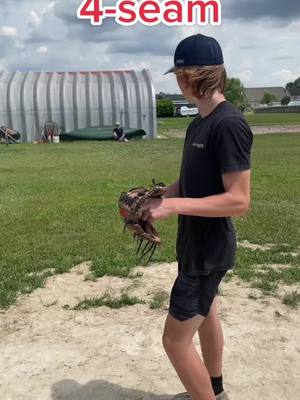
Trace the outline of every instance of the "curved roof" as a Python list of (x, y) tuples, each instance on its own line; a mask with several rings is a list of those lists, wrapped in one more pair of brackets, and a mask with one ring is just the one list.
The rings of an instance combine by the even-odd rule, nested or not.
[(44, 122), (55, 122), (67, 132), (82, 128), (86, 128), (98, 126), (112, 126), (118, 119), (124, 127), (144, 129), (151, 138), (156, 136), (156, 104), (154, 87), (148, 70), (136, 71), (130, 70), (122, 71), (56, 72), (0, 72), (0, 125), (5, 125), (20, 132), (23, 141), (31, 141), (39, 139)]

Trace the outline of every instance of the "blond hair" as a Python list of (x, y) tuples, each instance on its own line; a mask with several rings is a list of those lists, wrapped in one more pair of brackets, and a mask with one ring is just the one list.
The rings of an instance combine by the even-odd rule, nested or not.
[(192, 93), (195, 97), (200, 98), (206, 97), (207, 98), (211, 97), (213, 93), (217, 90), (221, 93), (224, 93), (227, 77), (226, 71), (224, 65), (220, 65), (209, 66), (199, 67), (187, 67), (179, 68), (175, 70), (175, 74), (179, 77), (183, 79), (184, 83), (191, 89)]

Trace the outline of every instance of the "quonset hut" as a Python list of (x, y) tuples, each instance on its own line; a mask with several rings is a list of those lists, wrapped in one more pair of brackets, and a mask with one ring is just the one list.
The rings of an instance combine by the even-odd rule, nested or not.
[(118, 120), (126, 128), (144, 129), (148, 138), (156, 138), (156, 107), (155, 92), (149, 72), (145, 69), (139, 72), (133, 70), (117, 71), (69, 72), (58, 73), (54, 72), (0, 72), (0, 125), (4, 125), (21, 133), (21, 140), (26, 143), (40, 139), (42, 127), (45, 122), (51, 122), (56, 123), (66, 132), (84, 128), (112, 126)]

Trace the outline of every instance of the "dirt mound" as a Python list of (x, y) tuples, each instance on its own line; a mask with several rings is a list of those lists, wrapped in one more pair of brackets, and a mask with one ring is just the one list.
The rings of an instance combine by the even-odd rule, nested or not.
[[(168, 304), (167, 299), (161, 309), (151, 309), (150, 304), (157, 293), (165, 292), (169, 293), (177, 272), (176, 264), (162, 264), (134, 270), (131, 278), (104, 277), (94, 281), (86, 279), (89, 273), (89, 262), (72, 269), (70, 273), (50, 277), (47, 281), (45, 288), (36, 290), (32, 294), (20, 296), (16, 304), (0, 315), (0, 351), (1, 355), (0, 374), (0, 400), (142, 400), (168, 400), (172, 394), (184, 390), (165, 355), (161, 343), (161, 337)], [(250, 400), (254, 399), (277, 400), (297, 398), (300, 391), (300, 380), (299, 311), (288, 308), (275, 298), (262, 296), (235, 278), (222, 285), (219, 301), (226, 343), (224, 377), (227, 390), (232, 400)], [(75, 305), (86, 298), (97, 297), (108, 294), (112, 297), (118, 297), (125, 292), (144, 300), (146, 304), (139, 304), (114, 310), (106, 307), (92, 308), (82, 311), (71, 310)]]

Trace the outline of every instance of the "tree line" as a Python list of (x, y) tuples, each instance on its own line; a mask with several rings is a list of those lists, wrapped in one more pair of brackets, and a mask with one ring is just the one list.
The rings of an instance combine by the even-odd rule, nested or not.
[[(225, 94), (226, 99), (232, 103), (243, 112), (249, 107), (249, 102), (247, 97), (245, 88), (240, 79), (236, 78), (228, 78), (226, 83)], [(174, 106), (172, 100), (168, 98), (168, 94), (161, 92), (157, 95), (157, 115), (159, 118), (164, 117), (170, 117), (174, 116)], [(260, 102), (267, 105), (280, 101), (282, 105), (288, 105), (291, 100), (291, 97), (287, 95), (282, 98), (283, 99), (278, 99), (273, 93), (269, 92), (265, 92)], [(300, 89), (300, 77), (293, 82), (287, 83), (286, 88), (287, 90), (294, 89)]]

